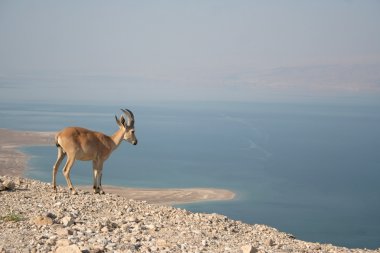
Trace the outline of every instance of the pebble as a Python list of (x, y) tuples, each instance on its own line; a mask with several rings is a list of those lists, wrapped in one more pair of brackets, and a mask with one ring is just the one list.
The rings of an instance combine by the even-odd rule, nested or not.
[(176, 253), (197, 252), (222, 252), (251, 253), (266, 252), (271, 253), (290, 252), (341, 253), (345, 252), (356, 253), (380, 252), (380, 248), (376, 250), (362, 249), (351, 249), (325, 244), (306, 242), (296, 239), (293, 235), (281, 232), (274, 228), (265, 225), (255, 224), (247, 224), (232, 220), (222, 215), (194, 213), (184, 210), (167, 206), (153, 205), (108, 194), (102, 195), (89, 193), (79, 190), (77, 195), (71, 195), (68, 190), (60, 187), (58, 193), (53, 192), (51, 185), (38, 181), (25, 178), (21, 179), (4, 176), (0, 176), (0, 189), (5, 188), (4, 181), (8, 187), (14, 185), (12, 191), (0, 191), (0, 217), (4, 217), (10, 214), (16, 214), (22, 218), (17, 222), (0, 220), (0, 252), (56, 252), (60, 253), (79, 252), (89, 252), (93, 253), (108, 252), (172, 252)]
[(66, 227), (70, 226), (74, 224), (74, 219), (70, 216), (66, 216), (61, 219), (61, 223)]
[(245, 245), (241, 247), (242, 252), (245, 253), (256, 253), (258, 252), (257, 248), (256, 248), (251, 245)]

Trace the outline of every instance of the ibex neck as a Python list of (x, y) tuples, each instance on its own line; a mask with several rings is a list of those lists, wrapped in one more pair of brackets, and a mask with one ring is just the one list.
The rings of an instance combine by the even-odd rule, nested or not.
[(122, 129), (120, 129), (113, 134), (111, 138), (113, 141), (115, 145), (114, 149), (115, 149), (119, 146), (122, 141), (124, 136), (125, 130), (121, 128)]

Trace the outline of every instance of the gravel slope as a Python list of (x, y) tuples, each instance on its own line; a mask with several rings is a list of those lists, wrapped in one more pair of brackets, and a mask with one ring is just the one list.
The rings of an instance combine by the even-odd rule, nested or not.
[(79, 191), (78, 195), (70, 195), (64, 188), (54, 193), (50, 184), (23, 178), (0, 176), (0, 234), (0, 252), (279, 252), (380, 252), (380, 249), (374, 251), (362, 249), (350, 249), (324, 244), (306, 242), (295, 239), (292, 235), (280, 232), (273, 228), (263, 225), (251, 225), (232, 220), (222, 215), (194, 213), (168, 206), (149, 204), (145, 202), (135, 201), (113, 194), (97, 195), (84, 191)]

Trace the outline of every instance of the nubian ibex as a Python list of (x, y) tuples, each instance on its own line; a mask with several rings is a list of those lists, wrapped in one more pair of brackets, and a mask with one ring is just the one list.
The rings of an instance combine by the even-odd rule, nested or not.
[(134, 145), (137, 145), (137, 139), (135, 135), (134, 121), (134, 115), (130, 110), (122, 109), (122, 111), (127, 117), (127, 122), (122, 114), (119, 120), (116, 115), (115, 117), (119, 128), (112, 136), (108, 136), (100, 132), (97, 132), (79, 127), (67, 127), (57, 133), (55, 139), (58, 150), (58, 156), (53, 168), (53, 187), (55, 191), (57, 191), (56, 182), (56, 177), (57, 171), (64, 157), (67, 156), (67, 160), (63, 169), (63, 173), (69, 188), (72, 194), (76, 194), (70, 178), (70, 171), (76, 159), (77, 160), (88, 161), (92, 160), (93, 164), (93, 185), (94, 193), (104, 194), (101, 184), (102, 172), (104, 161), (108, 159), (110, 155), (120, 144), (122, 140), (127, 141)]

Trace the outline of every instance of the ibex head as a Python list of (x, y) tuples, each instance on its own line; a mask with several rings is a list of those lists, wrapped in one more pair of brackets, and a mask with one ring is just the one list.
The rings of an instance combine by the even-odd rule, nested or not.
[(135, 135), (134, 122), (134, 116), (132, 112), (130, 110), (126, 109), (121, 109), (123, 113), (127, 116), (127, 122), (125, 119), (123, 115), (121, 115), (120, 120), (115, 116), (117, 124), (118, 124), (120, 128), (124, 128), (125, 130), (124, 136), (123, 138), (124, 140), (129, 142), (134, 145), (137, 145), (137, 139)]

